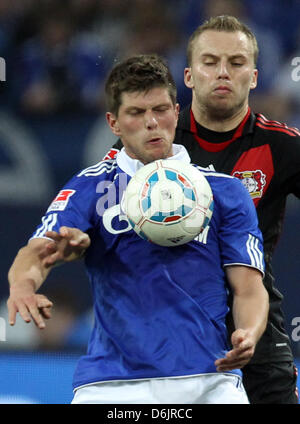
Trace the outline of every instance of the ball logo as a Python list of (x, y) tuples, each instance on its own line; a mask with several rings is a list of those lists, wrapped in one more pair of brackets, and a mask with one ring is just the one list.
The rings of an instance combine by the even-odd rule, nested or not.
[(170, 190), (164, 189), (165, 190), (161, 190), (161, 196), (163, 200), (168, 200), (172, 199), (172, 196)]

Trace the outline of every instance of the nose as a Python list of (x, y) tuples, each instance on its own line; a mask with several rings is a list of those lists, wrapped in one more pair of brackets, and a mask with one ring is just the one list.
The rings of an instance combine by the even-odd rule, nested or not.
[(227, 63), (226, 61), (220, 61), (217, 70), (217, 78), (220, 79), (228, 79), (229, 77), (229, 75)]
[(146, 111), (145, 116), (144, 114), (145, 126), (148, 129), (155, 129), (157, 127), (158, 123), (156, 118), (153, 112), (154, 111)]

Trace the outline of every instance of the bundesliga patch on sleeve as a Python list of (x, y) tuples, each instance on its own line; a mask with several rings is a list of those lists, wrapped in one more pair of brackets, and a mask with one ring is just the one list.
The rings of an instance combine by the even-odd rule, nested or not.
[(47, 213), (53, 211), (63, 211), (66, 207), (68, 203), (70, 198), (76, 191), (74, 190), (69, 189), (64, 189), (63, 191), (62, 189), (54, 199), (50, 205), (47, 211)]

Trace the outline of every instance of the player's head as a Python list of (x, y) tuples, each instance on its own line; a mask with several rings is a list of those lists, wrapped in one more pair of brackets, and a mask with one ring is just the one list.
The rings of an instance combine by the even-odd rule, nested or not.
[(111, 71), (107, 79), (105, 87), (106, 99), (108, 111), (114, 113), (117, 117), (122, 100), (123, 93), (146, 92), (153, 88), (159, 87), (163, 87), (167, 89), (171, 100), (175, 106), (176, 103), (177, 91), (175, 82), (171, 73), (164, 60), (159, 56), (155, 54), (147, 54), (143, 55), (136, 55), (131, 57), (116, 65)]
[(258, 49), (255, 37), (249, 29), (234, 17), (230, 16), (218, 16), (210, 19), (196, 29), (190, 38), (187, 49), (188, 65), (184, 72), (185, 85), (192, 89), (193, 95), (192, 106), (194, 112), (207, 116), (211, 120), (229, 119), (235, 116), (243, 115), (248, 108), (249, 92), (256, 87), (258, 72), (256, 68)]
[(179, 107), (176, 101), (176, 88), (174, 80), (164, 60), (156, 55), (136, 55), (116, 65), (112, 70), (106, 83), (106, 94), (108, 109), (106, 115), (107, 121), (113, 133), (120, 138), (128, 155), (144, 163), (148, 163), (157, 159), (162, 159), (172, 156), (172, 146), (178, 117)]
[(212, 17), (197, 28), (192, 34), (189, 39), (187, 47), (187, 58), (188, 66), (192, 66), (193, 58), (196, 46), (197, 41), (202, 34), (206, 31), (213, 31), (231, 33), (241, 33), (245, 35), (249, 42), (251, 46), (254, 67), (256, 67), (258, 58), (259, 50), (257, 40), (254, 34), (247, 25), (246, 25), (233, 16), (224, 15), (220, 16)]

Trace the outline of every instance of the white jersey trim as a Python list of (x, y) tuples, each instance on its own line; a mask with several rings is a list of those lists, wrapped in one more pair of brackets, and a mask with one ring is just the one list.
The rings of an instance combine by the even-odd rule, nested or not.
[(231, 179), (236, 179), (236, 177), (233, 177), (233, 176), (221, 173), (219, 173), (212, 171), (208, 171), (206, 170), (208, 169), (197, 166), (197, 167), (204, 175), (204, 176), (221, 177)]
[[(138, 160), (130, 157), (127, 154), (124, 147), (123, 147), (116, 157), (116, 160), (119, 167), (121, 169), (127, 174), (132, 177), (138, 170), (144, 166), (144, 164)], [(187, 151), (185, 147), (177, 144), (173, 144), (173, 156), (165, 159), (170, 160), (179, 160), (188, 164), (192, 162)]]
[(263, 254), (259, 248), (258, 246), (259, 240), (251, 234), (250, 235), (249, 233), (248, 238), (246, 245), (247, 247), (247, 251), (251, 260), (251, 265), (255, 266), (255, 267), (263, 269)]
[(111, 159), (113, 160), (108, 160), (102, 161), (81, 171), (77, 176), (77, 177), (86, 176), (98, 176), (105, 172), (108, 173), (112, 172), (117, 166), (116, 159)]
[(262, 275), (263, 279), (265, 274), (262, 268), (257, 267), (257, 266), (244, 263), (240, 263), (236, 262), (238, 263), (229, 263), (223, 264), (224, 269), (225, 267), (234, 266), (242, 266), (255, 269), (259, 271)]
[(124, 379), (102, 380), (84, 384), (76, 387), (73, 390), (73, 392), (84, 387), (90, 386), (98, 384), (102, 384), (114, 382), (119, 383), (117, 382), (122, 382), (127, 383), (125, 382), (142, 381), (154, 380), (175, 379), (183, 379), (192, 377), (196, 377), (210, 375), (221, 375), (219, 374), (225, 375), (232, 376), (236, 377), (242, 381), (242, 379), (240, 375), (235, 373), (230, 373), (222, 372), (224, 373), (216, 372), (212, 372), (210, 373), (205, 373), (186, 375), (174, 376), (152, 377), (125, 379)]
[(47, 215), (42, 218), (42, 226), (35, 232), (31, 238), (36, 238), (43, 237), (46, 232), (48, 231), (52, 231), (53, 227), (56, 225), (57, 221), (57, 213), (53, 213), (48, 215)]

